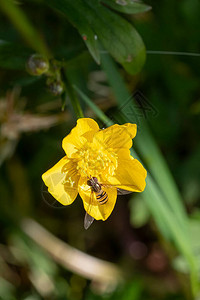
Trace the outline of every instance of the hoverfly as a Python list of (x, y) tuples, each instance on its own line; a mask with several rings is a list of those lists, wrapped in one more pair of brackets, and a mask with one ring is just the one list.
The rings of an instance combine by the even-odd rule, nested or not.
[[(98, 182), (98, 179), (95, 177), (91, 177), (91, 178), (87, 180), (87, 185), (91, 188), (91, 192), (96, 194), (96, 199), (99, 205), (103, 205), (107, 203), (109, 200), (108, 194), (107, 193), (103, 188), (104, 185)], [(94, 220), (94, 218), (89, 214), (89, 210), (88, 208), (88, 212), (86, 212), (84, 220), (84, 228), (87, 229), (90, 227)], [(128, 194), (133, 192), (129, 191), (123, 189), (117, 188), (117, 195), (123, 195)], [(115, 186), (110, 185), (107, 186), (115, 188), (113, 187)], [(92, 195), (91, 196), (92, 198)]]
[[(90, 203), (88, 207), (86, 214), (85, 212), (84, 224), (84, 228), (87, 229), (90, 227), (94, 220), (94, 219), (90, 214), (89, 215), (92, 201), (92, 197), (96, 200), (98, 205), (104, 205), (109, 201), (109, 197), (107, 193), (104, 188), (105, 187), (114, 188), (112, 189), (117, 189), (117, 195), (123, 195), (128, 194), (133, 192), (126, 190), (119, 188), (118, 188), (113, 185), (106, 184), (100, 183), (96, 177), (92, 177), (87, 179), (87, 185), (91, 190)], [(60, 203), (47, 191), (47, 188), (43, 183), (42, 188), (42, 198), (44, 199), (45, 203), (54, 208), (65, 208), (65, 206)], [(74, 189), (73, 187), (69, 187), (69, 188)]]

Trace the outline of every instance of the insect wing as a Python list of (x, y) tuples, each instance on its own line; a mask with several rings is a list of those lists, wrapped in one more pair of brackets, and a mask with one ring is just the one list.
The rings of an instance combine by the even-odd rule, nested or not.
[(90, 199), (88, 205), (88, 207), (85, 207), (86, 211), (85, 217), (84, 220), (84, 227), (86, 230), (90, 227), (94, 220), (94, 219), (90, 214), (92, 207), (92, 202), (93, 204), (96, 200), (96, 197), (95, 192), (91, 190), (91, 189), (90, 187), (91, 192), (90, 195)]
[(114, 185), (106, 184), (101, 183), (102, 186), (105, 187), (112, 189), (116, 189), (117, 187), (117, 195), (124, 195), (132, 193), (132, 191), (129, 191), (124, 189), (118, 188), (118, 187)]
[(90, 227), (94, 220), (95, 219), (86, 212), (84, 220), (84, 227), (86, 230)]
[(125, 190), (123, 189), (117, 188), (117, 195), (124, 195), (132, 193), (132, 191)]

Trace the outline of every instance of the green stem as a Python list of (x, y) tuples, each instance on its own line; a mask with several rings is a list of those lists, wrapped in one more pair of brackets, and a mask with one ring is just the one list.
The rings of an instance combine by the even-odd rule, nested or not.
[(76, 85), (73, 85), (73, 87), (79, 95), (84, 101), (96, 114), (103, 123), (107, 125), (105, 126), (109, 126), (113, 124), (111, 120), (96, 106), (96, 104), (91, 101)]
[(84, 118), (84, 114), (80, 105), (80, 103), (71, 83), (67, 76), (67, 75), (63, 68), (61, 71), (62, 73), (62, 77), (65, 84), (65, 85), (67, 92), (68, 95), (77, 118)]
[(27, 17), (23, 11), (15, 3), (14, 5), (14, 1), (6, 0), (0, 0), (0, 8), (2, 12), (6, 15), (17, 29), (26, 41), (30, 46), (31, 48), (49, 58), (51, 57), (50, 51), (49, 50), (47, 46), (40, 36), (40, 34), (35, 29), (29, 21)]

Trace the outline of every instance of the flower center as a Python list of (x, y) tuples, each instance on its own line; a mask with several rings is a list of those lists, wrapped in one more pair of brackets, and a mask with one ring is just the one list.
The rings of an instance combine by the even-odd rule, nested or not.
[(86, 143), (83, 148), (78, 151), (77, 156), (78, 156), (77, 169), (79, 172), (81, 176), (95, 177), (99, 177), (100, 175), (105, 177), (108, 175), (113, 175), (115, 170), (117, 166), (117, 159), (116, 154), (106, 149), (106, 151), (103, 147), (99, 148), (95, 147), (95, 145), (90, 143)]

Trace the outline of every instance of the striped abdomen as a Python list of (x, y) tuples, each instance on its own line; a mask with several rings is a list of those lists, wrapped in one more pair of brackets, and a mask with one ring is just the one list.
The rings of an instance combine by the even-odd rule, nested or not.
[(108, 196), (106, 192), (101, 189), (99, 192), (96, 192), (96, 198), (99, 203), (100, 205), (101, 203), (101, 205), (106, 203), (108, 200)]

